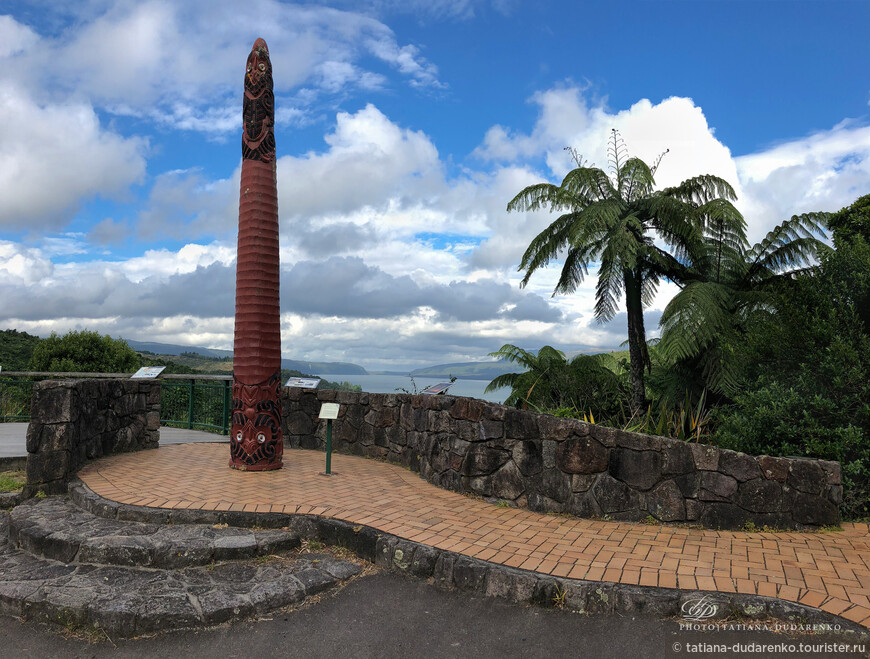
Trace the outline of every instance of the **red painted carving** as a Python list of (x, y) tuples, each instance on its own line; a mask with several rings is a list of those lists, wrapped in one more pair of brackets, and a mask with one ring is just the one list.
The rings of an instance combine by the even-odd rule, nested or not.
[(265, 40), (257, 39), (247, 60), (243, 108), (244, 130), (242, 141), (242, 161), (237, 259), (233, 401), (233, 416), (231, 428), (231, 467), (244, 470), (270, 470), (282, 467), (283, 444), (280, 419), (280, 362), (279, 255), (272, 68)]

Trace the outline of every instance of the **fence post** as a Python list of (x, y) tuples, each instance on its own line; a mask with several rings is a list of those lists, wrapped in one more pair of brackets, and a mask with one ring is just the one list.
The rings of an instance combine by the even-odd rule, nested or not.
[(195, 380), (191, 379), (189, 383), (189, 400), (188, 419), (188, 423), (187, 425), (188, 429), (192, 429), (193, 425), (194, 405), (194, 388)]
[(226, 435), (229, 434), (229, 430), (230, 422), (229, 424), (230, 395), (229, 380), (224, 380), (223, 383), (224, 386), (223, 391), (223, 427), (222, 434)]

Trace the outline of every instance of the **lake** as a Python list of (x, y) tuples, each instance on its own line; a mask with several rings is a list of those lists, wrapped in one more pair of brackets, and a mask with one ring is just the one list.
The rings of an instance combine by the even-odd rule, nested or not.
[[(403, 393), (396, 392), (396, 388), (403, 388), (413, 393), (413, 386), (408, 376), (386, 375), (322, 374), (317, 375), (332, 382), (348, 382), (361, 386), (364, 391), (371, 393)], [(509, 394), (511, 389), (505, 388), (489, 393), (483, 393), (490, 380), (457, 379), (449, 389), (448, 394), (478, 398), (501, 404)], [(435, 378), (415, 378), (418, 392), (427, 387), (448, 380)]]

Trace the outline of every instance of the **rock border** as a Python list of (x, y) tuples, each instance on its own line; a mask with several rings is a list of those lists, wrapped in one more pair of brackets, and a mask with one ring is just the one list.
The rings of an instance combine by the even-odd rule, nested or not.
[(234, 511), (168, 510), (121, 504), (98, 496), (79, 480), (70, 483), (70, 496), (76, 504), (94, 514), (112, 519), (169, 523), (227, 523), (234, 526), (290, 527), (302, 537), (347, 548), (358, 556), (392, 572), (430, 581), (442, 589), (456, 589), (502, 599), (515, 603), (554, 606), (557, 599), (566, 607), (580, 613), (604, 613), (624, 615), (648, 614), (663, 617), (679, 616), (685, 603), (706, 597), (715, 598), (719, 608), (712, 621), (734, 616), (750, 619), (771, 618), (797, 624), (837, 625), (841, 629), (867, 634), (867, 630), (859, 624), (810, 606), (773, 597), (715, 591), (689, 590), (554, 577), (493, 563), (408, 540), (367, 526), (309, 514), (262, 513)]

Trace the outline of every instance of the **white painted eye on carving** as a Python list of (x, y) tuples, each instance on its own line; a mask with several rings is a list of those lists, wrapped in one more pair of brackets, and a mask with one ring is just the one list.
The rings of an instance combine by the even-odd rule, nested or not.
[(262, 433), (258, 433), (257, 438), (258, 442), (262, 444), (263, 443), (264, 443), (266, 438), (264, 434)]
[(259, 67), (258, 67), (260, 71), (264, 71), (266, 67), (265, 68), (265, 63), (261, 62), (260, 64), (259, 62)]
[(241, 442), (243, 437), (243, 435), (241, 431), (238, 431), (236, 435), (236, 440), (239, 442)]
[(249, 64), (247, 67), (247, 72), (250, 73), (252, 69), (252, 66)]

